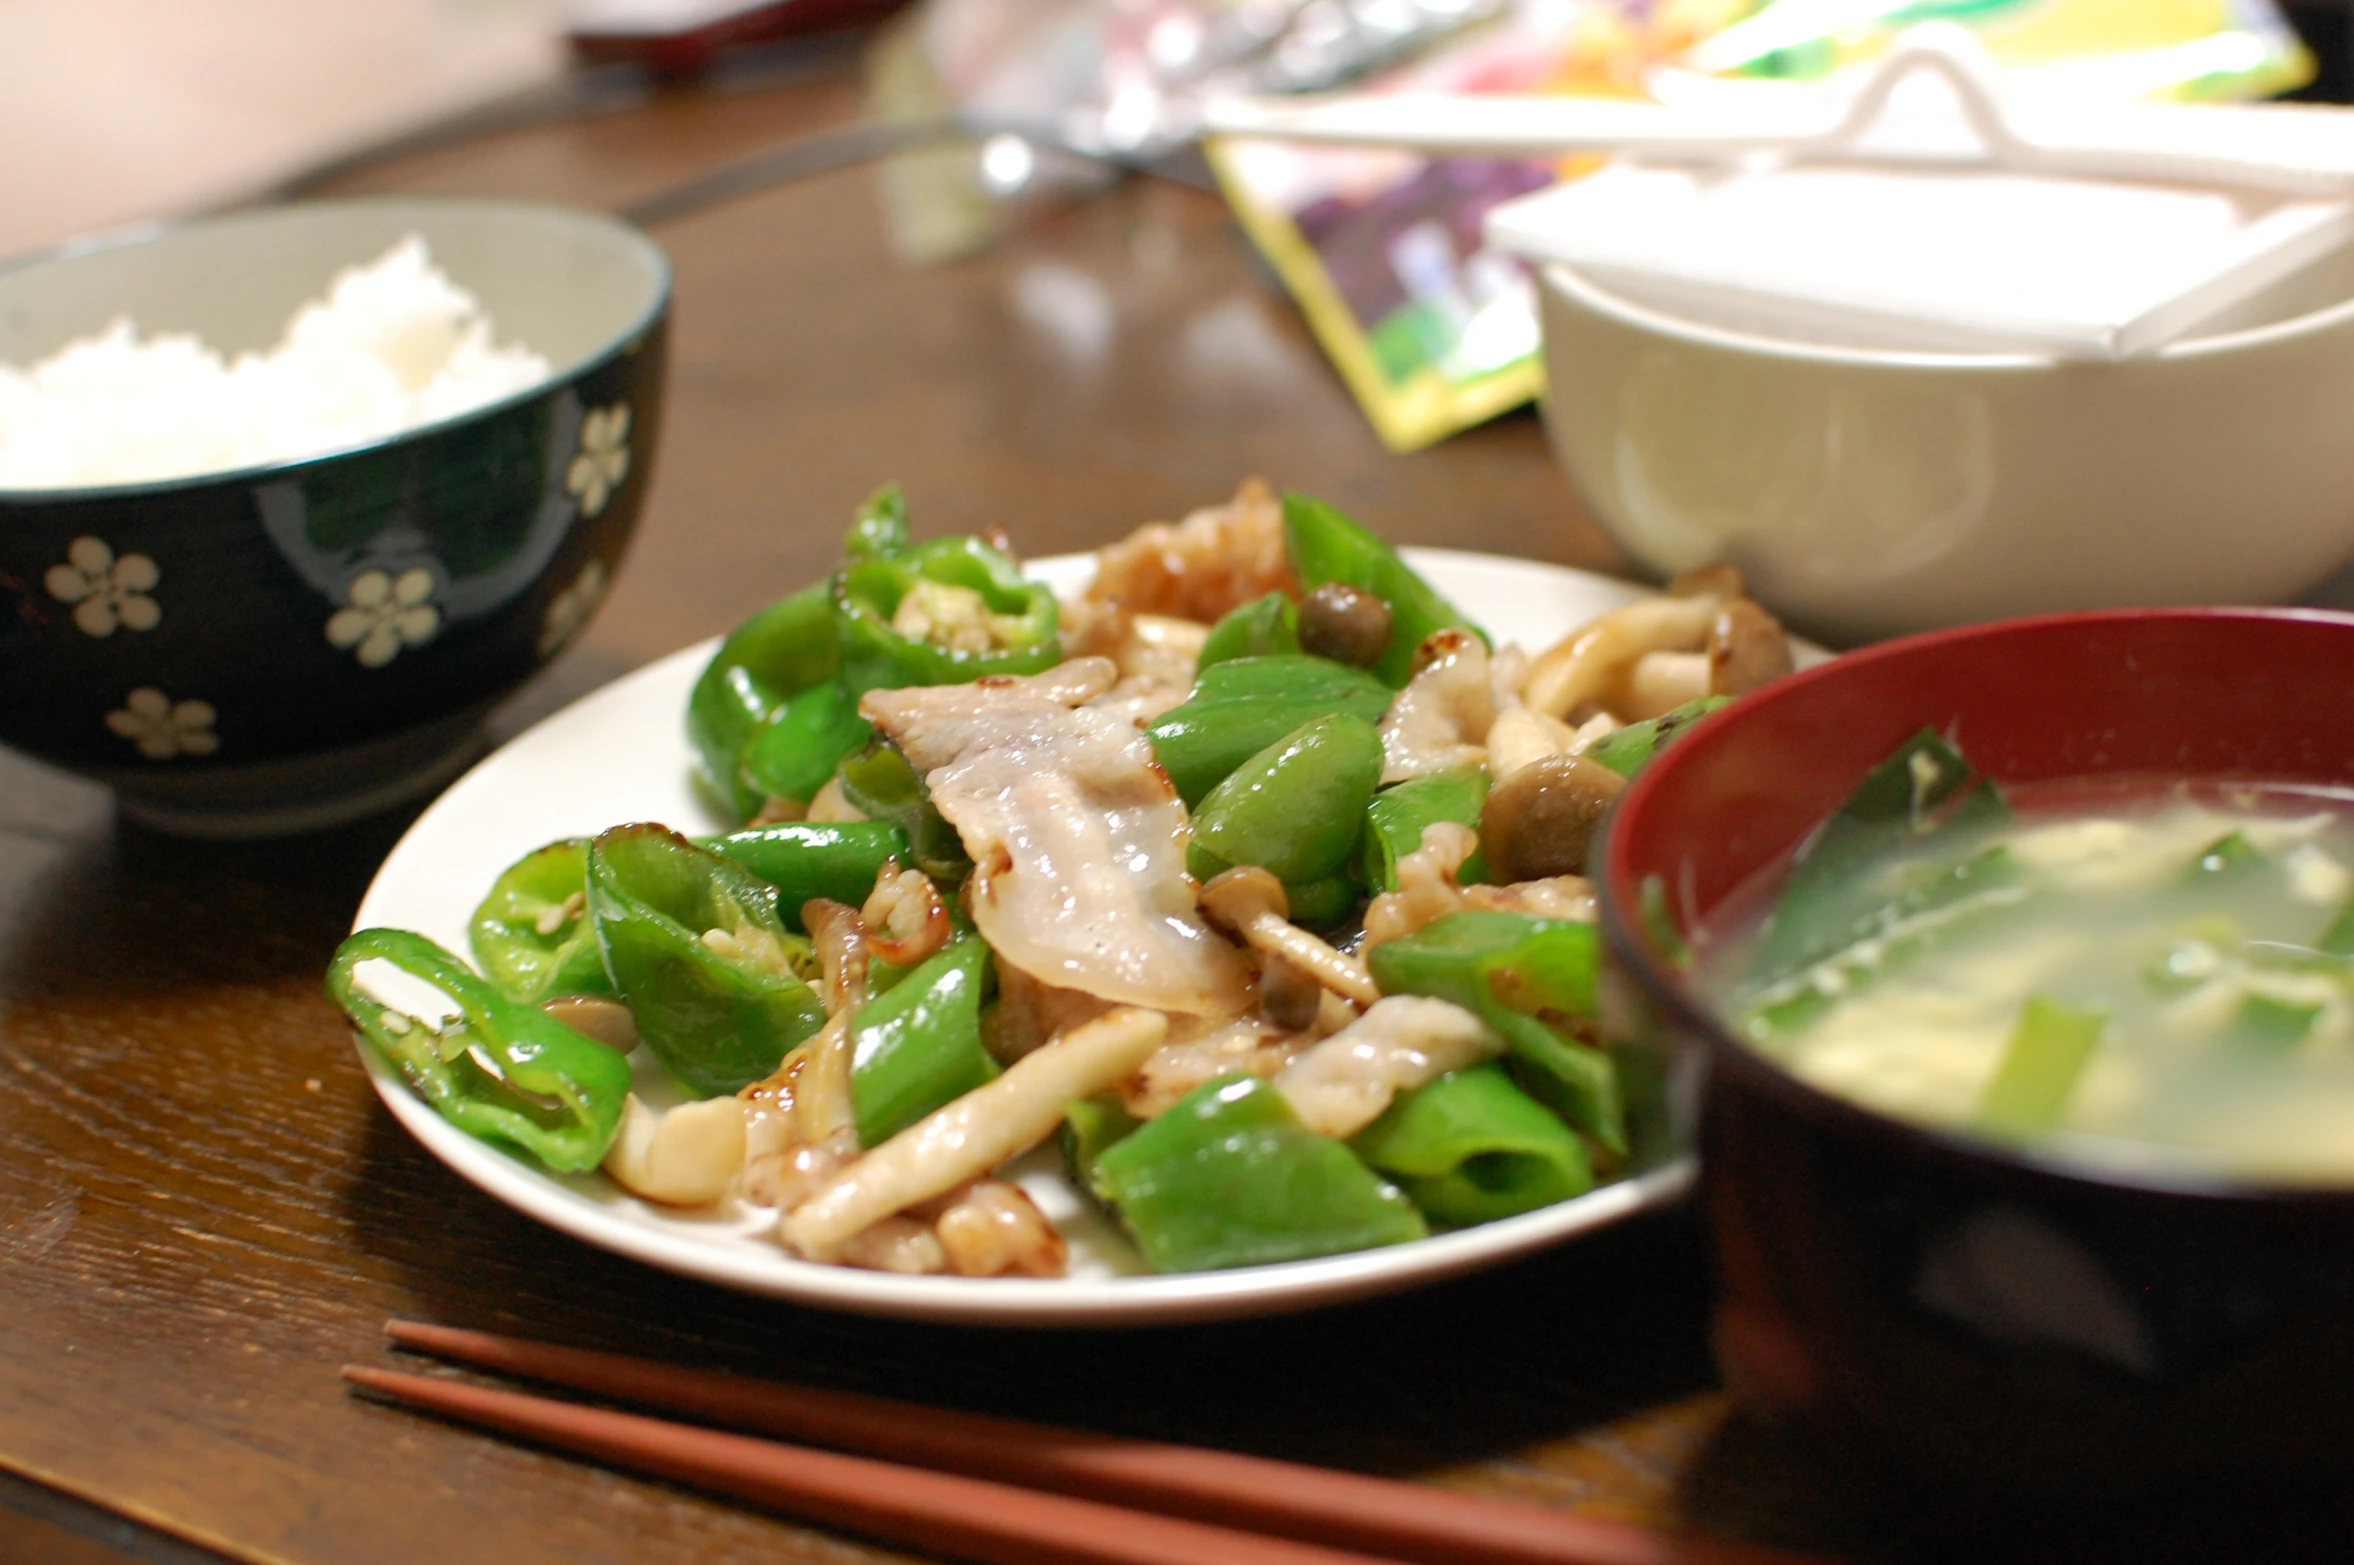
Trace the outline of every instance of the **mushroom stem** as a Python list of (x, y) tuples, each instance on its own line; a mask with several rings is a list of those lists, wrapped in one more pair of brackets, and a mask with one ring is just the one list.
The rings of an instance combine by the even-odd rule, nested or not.
[(1625, 677), (1619, 699), (1611, 704), (1628, 719), (1636, 721), (1657, 717), (1711, 693), (1711, 658), (1708, 652), (1654, 651), (1637, 657)]
[(907, 1207), (957, 1188), (1049, 1137), (1062, 1120), (1066, 1104), (1103, 1090), (1138, 1068), (1167, 1035), (1167, 1017), (1142, 1008), (1123, 1008), (1065, 1033), (866, 1154), (814, 1190), (780, 1222), (780, 1237), (807, 1258), (825, 1259), (860, 1232)]
[(1532, 666), (1523, 697), (1526, 707), (1564, 720), (1577, 708), (1599, 697), (1615, 674), (1645, 652), (1693, 650), (1703, 646), (1714, 624), (1720, 604), (1714, 597), (1644, 599), (1612, 610), (1540, 655)]
[(1243, 866), (1221, 873), (1201, 889), (1200, 907), (1213, 922), (1235, 933), (1256, 951), (1280, 956), (1314, 976), (1325, 987), (1369, 1007), (1381, 994), (1365, 967), (1288, 920), (1288, 899), (1279, 880), (1261, 867)]
[(1368, 1006), (1380, 998), (1380, 991), (1365, 966), (1344, 955), (1313, 934), (1274, 914), (1261, 914), (1239, 933), (1256, 949), (1279, 954), (1317, 977), (1324, 985), (1347, 998)]

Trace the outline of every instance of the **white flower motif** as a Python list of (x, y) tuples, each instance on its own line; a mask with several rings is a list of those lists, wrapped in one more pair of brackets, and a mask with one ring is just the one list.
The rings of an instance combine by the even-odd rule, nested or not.
[(134, 743), (141, 754), (152, 760), (167, 760), (179, 755), (198, 756), (213, 754), (220, 743), (211, 730), (217, 718), (213, 705), (200, 700), (171, 701), (161, 690), (153, 687), (138, 687), (128, 694), (123, 708), (106, 714), (105, 723), (117, 736)]
[(600, 600), (606, 588), (606, 573), (603, 561), (592, 558), (582, 568), (571, 584), (559, 592), (550, 604), (538, 649), (541, 657), (548, 657), (567, 643), (585, 622)]
[(325, 627), (326, 638), (337, 648), (355, 648), (358, 662), (372, 669), (389, 663), (404, 646), (419, 646), (435, 634), (441, 622), (440, 610), (428, 601), (434, 589), (433, 575), (419, 566), (402, 572), (396, 579), (380, 569), (363, 572), (348, 587), (349, 605), (333, 613)]
[(566, 488), (578, 501), (583, 514), (592, 518), (600, 513), (626, 476), (631, 462), (627, 439), (631, 416), (627, 403), (616, 403), (610, 407), (588, 411), (581, 428), (580, 447), (567, 469)]
[(50, 567), (44, 575), (44, 584), (54, 600), (76, 605), (72, 617), (78, 628), (91, 637), (107, 637), (119, 626), (134, 631), (151, 631), (161, 620), (160, 606), (146, 594), (160, 582), (160, 572), (152, 558), (134, 553), (118, 557), (107, 543), (93, 535), (74, 538), (67, 549), (67, 562)]

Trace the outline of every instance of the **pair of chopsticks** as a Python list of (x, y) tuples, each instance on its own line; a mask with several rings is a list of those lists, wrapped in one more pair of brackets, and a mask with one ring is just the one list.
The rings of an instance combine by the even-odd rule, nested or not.
[(353, 1365), (342, 1372), (354, 1386), (376, 1397), (863, 1534), (956, 1558), (1012, 1565), (1442, 1565), (1806, 1565), (1785, 1552), (1643, 1528), (1401, 1482), (1196, 1447), (1139, 1441), (831, 1391), (794, 1386), (396, 1318), (385, 1329), (394, 1345), (462, 1364), (740, 1429), (838, 1449), (822, 1450), (431, 1376)]

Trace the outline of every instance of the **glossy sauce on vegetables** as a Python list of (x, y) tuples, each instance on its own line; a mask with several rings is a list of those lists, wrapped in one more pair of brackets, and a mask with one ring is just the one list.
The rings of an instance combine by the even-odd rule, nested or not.
[(2098, 1167), (2304, 1183), (2354, 1182), (2354, 798), (2280, 789), (2206, 790), (2109, 784), (2028, 791), (1975, 819), (1952, 821), (1862, 859), (1825, 903), (1771, 913), (1731, 919), (1704, 945), (1703, 980), (1739, 1037), (1817, 1088), (1906, 1120), (1971, 1131)]

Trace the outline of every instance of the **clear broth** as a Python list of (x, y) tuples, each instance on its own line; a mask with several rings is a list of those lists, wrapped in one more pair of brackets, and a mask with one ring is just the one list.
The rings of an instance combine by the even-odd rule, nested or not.
[[(2012, 791), (2010, 820), (1950, 829), (1868, 865), (1860, 879), (1891, 898), (2000, 846), (2009, 856), (1987, 889), (1897, 939), (1862, 942), (1773, 983), (1752, 974), (1773, 902), (1771, 885), (1735, 897), (1701, 943), (1702, 986), (1741, 1039), (1814, 1087), (1900, 1119), (2027, 1142), (2046, 1154), (2120, 1170), (2185, 1171), (2288, 1184), (2354, 1183), (2354, 961), (2318, 951), (2323, 935), (2354, 906), (2354, 797), (2287, 788), (2162, 786), (2107, 781)], [(2026, 1129), (1997, 1119), (1988, 1099), (2031, 995), (2100, 1017), (2098, 1037), (2049, 1121)]]

